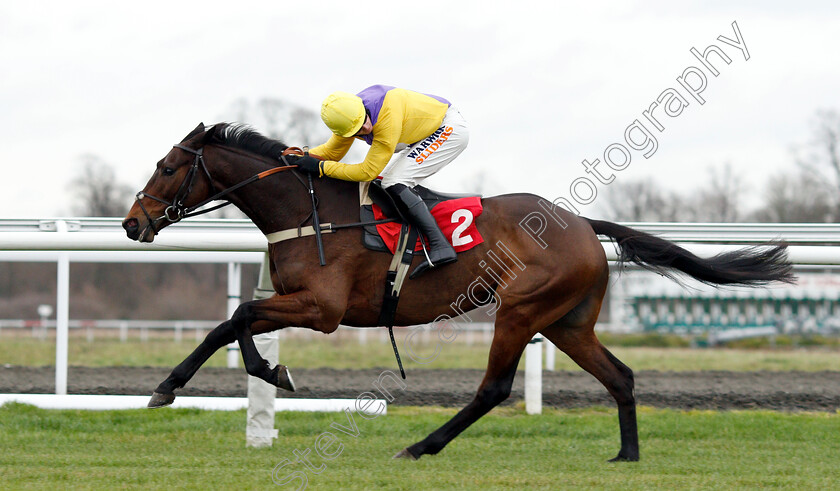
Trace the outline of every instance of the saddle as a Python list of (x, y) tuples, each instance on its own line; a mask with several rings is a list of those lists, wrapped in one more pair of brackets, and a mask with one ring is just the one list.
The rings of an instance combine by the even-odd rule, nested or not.
[[(439, 225), (458, 253), (480, 244), (483, 240), (474, 225), (475, 219), (482, 213), (481, 196), (474, 194), (463, 194), (441, 193), (419, 185), (414, 188), (437, 220)], [(360, 192), (361, 201), (360, 208), (360, 222), (370, 222), (387, 218), (396, 220), (395, 222), (375, 225), (367, 225), (363, 227), (362, 242), (365, 247), (374, 251), (394, 253), (401, 227), (409, 224), (403, 209), (403, 205), (392, 197), (381, 185), (381, 180), (375, 180), (368, 183), (363, 183)], [(422, 254), (422, 247), (419, 243), (410, 252), (414, 254)]]
[[(365, 223), (376, 221), (381, 222), (363, 226), (362, 242), (366, 248), (376, 251), (387, 252), (394, 255), (386, 275), (385, 288), (379, 320), (380, 325), (387, 327), (402, 378), (406, 377), (393, 334), (393, 326), (401, 289), (414, 255), (423, 253), (422, 240), (416, 227), (411, 226), (399, 201), (394, 199), (381, 185), (380, 179), (367, 183), (360, 183), (360, 222)], [(475, 218), (482, 212), (481, 197), (477, 195), (439, 193), (421, 186), (415, 186), (414, 189), (422, 199), (457, 252), (471, 248), (483, 241), (474, 223)], [(387, 223), (381, 223), (383, 219), (394, 219)]]

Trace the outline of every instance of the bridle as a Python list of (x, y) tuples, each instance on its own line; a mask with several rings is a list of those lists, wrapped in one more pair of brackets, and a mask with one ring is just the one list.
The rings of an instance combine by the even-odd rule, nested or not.
[[(255, 175), (235, 185), (218, 192), (203, 159), (203, 147), (196, 150), (176, 143), (173, 147), (187, 152), (195, 156), (192, 164), (181, 184), (171, 201), (141, 191), (136, 194), (135, 200), (144, 214), (155, 235), (164, 227), (157, 227), (164, 219), (170, 224), (179, 222), (183, 219), (211, 212), (230, 204), (230, 200), (207, 209), (199, 209), (207, 204), (221, 198), (246, 185), (275, 173), (296, 168), (297, 165), (289, 164), (283, 159), (285, 165), (273, 168)], [(206, 176), (211, 189), (211, 196), (197, 204), (188, 207), (184, 204), (193, 189), (199, 171)], [(167, 205), (162, 216), (153, 219), (141, 201), (146, 197)]]
[[(173, 147), (195, 155), (193, 163), (183, 180), (178, 190), (171, 201), (141, 191), (136, 194), (135, 200), (146, 217), (151, 228), (156, 234), (161, 230), (157, 226), (161, 221), (166, 220), (171, 223), (175, 223), (189, 216), (195, 216), (191, 212), (201, 206), (187, 207), (183, 204), (192, 190), (200, 168), (207, 177), (212, 189), (216, 191), (205, 164), (203, 156), (203, 147), (195, 150), (176, 143)], [(142, 202), (142, 198), (148, 198), (167, 205), (162, 216), (153, 219)], [(225, 207), (227, 203), (220, 205)]]

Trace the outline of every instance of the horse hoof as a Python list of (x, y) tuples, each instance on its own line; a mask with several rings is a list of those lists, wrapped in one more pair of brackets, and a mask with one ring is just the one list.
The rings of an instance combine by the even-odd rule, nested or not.
[(639, 456), (631, 457), (625, 456), (620, 453), (614, 458), (607, 461), (610, 462), (635, 462), (639, 460)]
[(148, 404), (147, 408), (158, 408), (168, 406), (172, 404), (175, 398), (175, 394), (165, 394), (154, 392)]
[(277, 387), (293, 392), (295, 391), (295, 385), (291, 375), (287, 367), (279, 364), (278, 369), (277, 384), (276, 382)]
[(413, 455), (409, 452), (407, 448), (405, 448), (398, 452), (395, 456), (394, 454), (393, 459), (406, 459), (414, 461), (418, 460), (418, 458)]

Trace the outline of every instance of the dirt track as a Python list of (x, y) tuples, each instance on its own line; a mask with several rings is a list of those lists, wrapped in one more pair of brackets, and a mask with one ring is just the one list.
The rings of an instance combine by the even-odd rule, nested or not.
[[(635, 373), (637, 402), (647, 406), (686, 409), (753, 409), (834, 411), (840, 409), (840, 372), (670, 372), (643, 371)], [(483, 376), (483, 370), (427, 370), (413, 369), (408, 372), (405, 391), (393, 390), (396, 405), (423, 405), (462, 406), (471, 400)], [(149, 395), (169, 373), (169, 368), (143, 367), (117, 367), (101, 368), (69, 367), (68, 392), (72, 394), (124, 394)], [(292, 372), (298, 389), (295, 393), (282, 393), (282, 397), (325, 398), (355, 398), (362, 392), (374, 390), (373, 384), (385, 369), (348, 370), (292, 368)], [(544, 405), (567, 408), (614, 404), (605, 389), (591, 376), (582, 372), (544, 372)], [(243, 369), (205, 368), (200, 371), (187, 387), (179, 391), (180, 395), (226, 396), (246, 396), (247, 378)], [(0, 393), (54, 393), (54, 369), (49, 367), (8, 367), (0, 367)], [(519, 372), (516, 377), (511, 398), (505, 404), (510, 404), (523, 399), (524, 373)]]

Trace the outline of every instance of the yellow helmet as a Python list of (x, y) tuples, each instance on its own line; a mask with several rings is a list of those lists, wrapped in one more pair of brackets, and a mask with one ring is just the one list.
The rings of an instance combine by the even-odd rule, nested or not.
[(345, 92), (337, 91), (326, 97), (321, 108), (321, 118), (334, 134), (344, 137), (350, 137), (357, 133), (364, 123), (366, 119), (366, 112), (361, 98), (355, 95)]

